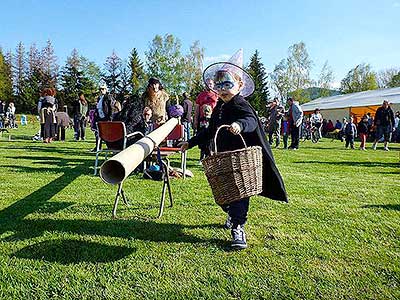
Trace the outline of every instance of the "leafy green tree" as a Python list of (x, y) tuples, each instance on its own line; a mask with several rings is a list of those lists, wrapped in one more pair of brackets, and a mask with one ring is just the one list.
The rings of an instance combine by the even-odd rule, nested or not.
[(181, 42), (171, 34), (167, 34), (163, 37), (156, 35), (150, 45), (149, 50), (145, 53), (147, 60), (147, 73), (149, 77), (156, 77), (160, 79), (168, 93), (173, 94), (181, 94), (185, 88), (184, 83), (184, 68), (185, 60), (181, 53)]
[(378, 89), (378, 85), (375, 72), (372, 71), (370, 65), (362, 63), (358, 65), (354, 68), (350, 70), (346, 76), (341, 82), (341, 91), (346, 94), (349, 93), (362, 92), (360, 91), (373, 90)]
[(88, 101), (93, 103), (98, 94), (99, 89), (98, 89), (100, 84), (102, 80), (101, 70), (99, 66), (97, 64), (82, 56), (80, 58), (84, 75), (83, 77), (84, 79), (83, 86), (82, 90), (87, 98)]
[(305, 95), (301, 92), (310, 86), (311, 82), (310, 74), (313, 63), (309, 55), (304, 42), (300, 42), (291, 46), (288, 50), (289, 54), (287, 61), (291, 94), (295, 99), (301, 102), (307, 101), (309, 99), (301, 99)]
[(260, 115), (265, 115), (266, 111), (266, 105), (270, 96), (267, 81), (267, 74), (264, 66), (259, 55), (258, 49), (257, 49), (250, 59), (250, 63), (247, 69), (248, 73), (252, 76), (255, 84), (255, 91), (248, 99), (256, 111), (258, 111)]
[(400, 87), (400, 71), (395, 75), (393, 76), (390, 82), (389, 82), (387, 86), (390, 88), (399, 87)]
[(187, 92), (195, 98), (204, 88), (202, 84), (202, 65), (204, 57), (204, 48), (200, 46), (200, 41), (195, 41), (190, 48), (190, 52), (184, 58), (185, 62), (183, 68), (183, 77), (184, 87)]
[(281, 99), (283, 102), (288, 98), (289, 92), (291, 88), (289, 71), (288, 66), (287, 59), (283, 59), (276, 65), (275, 65), (274, 69), (270, 76), (272, 82), (279, 94)]
[(320, 91), (319, 97), (325, 97), (330, 96), (330, 91), (332, 83), (334, 79), (333, 72), (332, 68), (328, 65), (328, 61), (326, 61), (323, 66), (321, 70), (317, 84), (320, 89), (319, 91)]
[(147, 78), (144, 69), (143, 64), (140, 59), (136, 48), (133, 48), (130, 54), (128, 63), (130, 71), (130, 83), (132, 94), (137, 95), (141, 94), (143, 91), (145, 84)]
[(4, 101), (8, 101), (12, 100), (13, 93), (12, 86), (12, 75), (11, 66), (4, 55), (2, 50), (0, 47), (0, 100)]
[(391, 68), (386, 69), (379, 71), (376, 75), (376, 77), (379, 89), (380, 88), (386, 88), (390, 87), (389, 85), (393, 77), (399, 73), (400, 73), (400, 68), (397, 68), (393, 67)]

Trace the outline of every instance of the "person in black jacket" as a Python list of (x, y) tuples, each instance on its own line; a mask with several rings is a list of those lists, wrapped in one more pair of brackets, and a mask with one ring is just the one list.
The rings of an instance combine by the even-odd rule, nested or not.
[(387, 100), (384, 100), (382, 106), (377, 109), (374, 120), (374, 125), (376, 129), (376, 133), (375, 140), (372, 146), (373, 150), (376, 150), (377, 142), (384, 136), (384, 150), (389, 151), (388, 145), (391, 138), (391, 135), (394, 129), (395, 120), (394, 119), (394, 114)]
[(80, 140), (85, 140), (85, 136), (86, 122), (88, 115), (89, 111), (88, 110), (88, 104), (86, 100), (83, 92), (78, 93), (79, 98), (73, 102), (73, 114), (74, 130), (75, 132), (74, 137), (75, 141), (78, 141), (80, 137), (82, 139)]
[[(231, 62), (226, 63), (213, 64), (204, 71), (203, 78), (206, 84), (207, 79), (212, 78), (215, 84), (214, 89), (219, 94), (219, 99), (217, 104), (213, 111), (208, 128), (200, 132), (188, 141), (181, 143), (181, 150), (184, 151), (197, 145), (203, 142), (210, 142), (214, 137), (218, 128), (222, 125), (229, 125), (229, 130), (222, 130), (218, 135), (217, 143), (218, 151), (229, 151), (243, 148), (243, 143), (237, 134), (241, 133), (248, 146), (261, 146), (263, 157), (263, 192), (259, 195), (278, 200), (288, 202), (287, 196), (282, 178), (275, 164), (273, 156), (269, 145), (266, 141), (262, 125), (256, 113), (245, 98), (254, 92), (254, 83), (250, 76), (241, 68)], [(229, 214), (225, 226), (231, 228), (232, 240), (231, 246), (235, 249), (243, 249), (247, 247), (246, 236), (244, 230), (244, 225), (247, 220), (247, 215), (249, 207), (249, 197), (222, 206), (222, 209)]]
[(365, 146), (368, 133), (369, 129), (368, 128), (368, 119), (367, 115), (364, 115), (360, 122), (358, 124), (358, 129), (357, 127), (358, 132), (361, 142), (360, 146), (360, 150), (366, 150)]

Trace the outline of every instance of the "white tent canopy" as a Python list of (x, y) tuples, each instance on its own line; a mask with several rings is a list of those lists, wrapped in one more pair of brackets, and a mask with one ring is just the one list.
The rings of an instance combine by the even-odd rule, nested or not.
[[(356, 93), (339, 95), (328, 97), (319, 98), (307, 103), (301, 105), (304, 112), (311, 112), (318, 107), (325, 118), (334, 120), (349, 116), (352, 112), (352, 108), (358, 111), (364, 107), (366, 111), (373, 107), (380, 106), (384, 100), (388, 100), (393, 110), (395, 111), (400, 109), (400, 87), (395, 88), (365, 91)], [(376, 109), (372, 109), (373, 113)]]
[(322, 110), (331, 109), (346, 108), (355, 107), (374, 106), (382, 104), (383, 100), (387, 100), (393, 104), (400, 104), (400, 87), (395, 88), (385, 89), (366, 91), (356, 93), (339, 95), (335, 96), (319, 98), (307, 103), (301, 105), (303, 111), (313, 111), (316, 107)]

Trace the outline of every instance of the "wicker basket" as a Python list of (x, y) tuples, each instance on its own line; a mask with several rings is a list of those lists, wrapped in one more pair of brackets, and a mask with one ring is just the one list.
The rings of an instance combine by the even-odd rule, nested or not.
[(253, 196), (262, 192), (262, 151), (260, 146), (247, 147), (242, 135), (239, 134), (244, 144), (245, 148), (237, 150), (218, 153), (216, 143), (218, 134), (220, 129), (231, 126), (223, 125), (218, 128), (214, 139), (215, 153), (203, 160), (202, 161), (207, 179), (210, 185), (216, 202), (220, 205), (228, 204), (232, 202), (237, 201), (245, 197)]

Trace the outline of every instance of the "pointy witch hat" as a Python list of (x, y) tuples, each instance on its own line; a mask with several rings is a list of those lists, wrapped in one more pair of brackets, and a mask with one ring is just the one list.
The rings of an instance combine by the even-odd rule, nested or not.
[(239, 49), (228, 61), (224, 62), (219, 62), (212, 64), (205, 69), (203, 73), (203, 80), (207, 87), (212, 91), (217, 92), (214, 87), (213, 83), (215, 80), (215, 76), (218, 72), (223, 71), (238, 75), (242, 80), (243, 86), (239, 94), (244, 97), (250, 96), (254, 91), (255, 87), (254, 82), (250, 75), (243, 69), (243, 49)]

